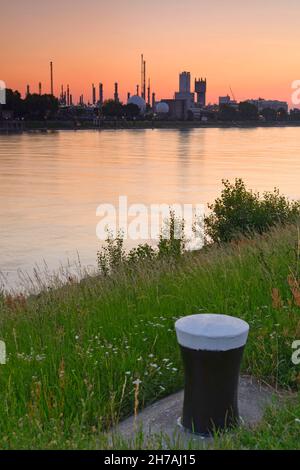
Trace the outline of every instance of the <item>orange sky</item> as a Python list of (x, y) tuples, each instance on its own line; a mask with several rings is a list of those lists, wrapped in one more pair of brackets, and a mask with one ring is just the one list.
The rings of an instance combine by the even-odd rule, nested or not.
[(208, 101), (215, 102), (219, 95), (228, 94), (230, 84), (238, 100), (259, 97), (290, 100), (292, 80), (300, 79), (300, 67), (298, 47), (299, 35), (300, 0), (206, 0), (116, 0), (112, 1), (104, 0), (11, 0), (1, 5), (1, 63), (0, 80), (4, 80), (9, 88), (19, 89), (23, 94), (28, 82), (32, 92), (37, 91), (39, 80), (43, 85), (43, 92), (49, 92), (49, 61), (53, 59), (55, 70), (55, 93), (59, 93), (60, 85), (69, 83), (76, 102), (79, 94), (84, 93), (85, 99), (91, 99), (91, 84), (103, 81), (105, 98), (112, 96), (114, 82), (119, 81), (121, 99), (125, 98), (127, 91), (134, 93), (136, 84), (140, 82), (140, 53), (144, 53), (156, 98), (172, 97), (178, 86), (178, 72), (189, 69), (193, 76), (206, 76), (208, 80)]

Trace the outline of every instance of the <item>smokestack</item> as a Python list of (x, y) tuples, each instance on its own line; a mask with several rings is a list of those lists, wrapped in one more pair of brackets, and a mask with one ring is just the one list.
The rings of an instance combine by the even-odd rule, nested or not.
[(154, 111), (155, 105), (155, 94), (153, 91), (152, 96), (152, 108)]
[(143, 53), (141, 56), (141, 95), (143, 99), (146, 99), (146, 62), (144, 59)]
[(96, 89), (94, 84), (92, 84), (92, 104), (95, 105), (96, 103)]
[(143, 79), (143, 99), (146, 100), (146, 61), (144, 61), (143, 68), (144, 66)]
[(99, 85), (99, 102), (101, 106), (103, 103), (103, 85), (101, 82)]
[(30, 85), (28, 84), (26, 88), (26, 96), (29, 96), (30, 94)]
[(147, 102), (150, 107), (151, 104), (151, 97), (150, 99), (151, 93), (150, 78), (149, 79), (148, 83), (147, 96)]
[(52, 96), (54, 96), (54, 92), (53, 79), (53, 63), (51, 60), (50, 65), (50, 83), (51, 89), (50, 91)]
[(73, 97), (71, 93), (70, 96), (70, 106), (73, 106)]
[(67, 85), (67, 106), (70, 106), (70, 92), (69, 85)]
[(129, 91), (127, 94), (127, 100), (129, 100), (131, 95)]
[(137, 85), (136, 88), (136, 95), (139, 96), (139, 85)]
[(43, 94), (42, 93), (42, 85), (40, 81), (39, 83), (39, 95)]
[(118, 89), (118, 84), (116, 81), (115, 86), (114, 101), (117, 102), (119, 102)]

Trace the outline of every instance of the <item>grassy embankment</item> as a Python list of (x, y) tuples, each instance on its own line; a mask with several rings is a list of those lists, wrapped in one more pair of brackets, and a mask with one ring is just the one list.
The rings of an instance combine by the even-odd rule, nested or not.
[[(300, 382), (300, 366), (294, 366), (291, 361), (293, 340), (300, 339), (300, 289), (296, 281), (299, 277), (299, 234), (296, 226), (273, 230), (268, 234), (253, 240), (211, 248), (198, 253), (188, 253), (175, 263), (156, 261), (136, 267), (133, 271), (119, 272), (112, 278), (91, 278), (79, 284), (71, 280), (67, 286), (46, 290), (37, 297), (26, 299), (0, 296), (1, 339), (6, 341), (9, 361), (0, 367), (0, 448), (86, 448), (109, 447), (100, 433), (120, 419), (133, 413), (135, 405), (135, 379), (142, 380), (138, 392), (139, 408), (180, 389), (183, 385), (181, 362), (174, 331), (174, 320), (184, 315), (202, 312), (219, 312), (238, 316), (250, 322), (251, 332), (243, 364), (243, 371), (277, 387), (296, 390)], [(260, 428), (253, 432), (241, 430), (234, 437), (226, 436), (216, 443), (217, 447), (234, 448), (299, 448), (300, 426), (300, 398), (277, 411), (270, 410)], [(126, 448), (126, 444), (114, 443), (115, 446)]]

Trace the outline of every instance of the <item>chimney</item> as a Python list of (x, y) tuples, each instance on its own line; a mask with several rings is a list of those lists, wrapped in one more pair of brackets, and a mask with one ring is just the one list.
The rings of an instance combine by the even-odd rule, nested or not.
[(96, 103), (96, 89), (94, 84), (92, 84), (92, 104), (95, 105)]
[(103, 103), (103, 85), (101, 82), (99, 85), (99, 102), (101, 106)]
[(119, 102), (118, 89), (118, 84), (116, 81), (115, 86), (114, 101), (117, 102)]
[(153, 111), (155, 107), (155, 101), (156, 103), (155, 98), (155, 94), (153, 91), (152, 96), (152, 107)]
[(151, 97), (151, 93), (150, 78), (148, 82), (147, 97), (147, 103), (150, 107), (151, 103), (151, 100), (150, 95)]
[(53, 79), (53, 63), (51, 60), (50, 65), (50, 83), (51, 89), (50, 91), (52, 96), (54, 96), (54, 92)]

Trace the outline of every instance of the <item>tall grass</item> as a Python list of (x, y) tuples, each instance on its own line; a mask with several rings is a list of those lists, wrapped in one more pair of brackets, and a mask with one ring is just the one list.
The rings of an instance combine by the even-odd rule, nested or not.
[(300, 308), (297, 300), (299, 275), (299, 228), (295, 225), (273, 230), (264, 236), (186, 254), (180, 258), (146, 260), (131, 267), (121, 268), (111, 276), (88, 277), (79, 283), (71, 277), (66, 285), (42, 290), (40, 294), (31, 297), (0, 295), (0, 338), (7, 343), (8, 363), (0, 367), (0, 448), (84, 448), (99, 445), (99, 434), (118, 422), (122, 418), (135, 413), (147, 404), (178, 390), (183, 386), (182, 367), (174, 330), (174, 321), (181, 316), (203, 312), (215, 312), (238, 316), (250, 322), (251, 330), (242, 370), (275, 386), (296, 389), (300, 382), (300, 369), (291, 362), (293, 340), (300, 339)]

